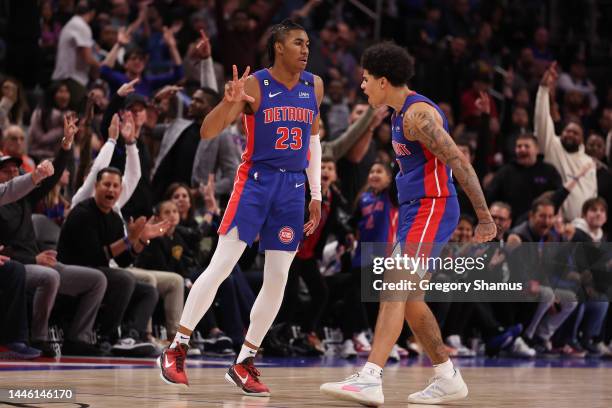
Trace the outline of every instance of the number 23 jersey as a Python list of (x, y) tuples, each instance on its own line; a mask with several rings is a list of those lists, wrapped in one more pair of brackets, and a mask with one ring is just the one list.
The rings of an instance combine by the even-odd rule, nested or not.
[(291, 90), (273, 78), (267, 69), (257, 71), (253, 75), (258, 80), (261, 96), (261, 101), (258, 110), (252, 114), (244, 116), (247, 144), (242, 160), (281, 169), (285, 171), (302, 171), (308, 166), (311, 129), (318, 112), (318, 108), (314, 84), (314, 74), (305, 71), (301, 72), (299, 81)]

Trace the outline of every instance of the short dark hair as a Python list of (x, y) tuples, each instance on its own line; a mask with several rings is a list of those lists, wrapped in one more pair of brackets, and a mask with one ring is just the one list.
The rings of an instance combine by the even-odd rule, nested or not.
[(159, 216), (161, 215), (161, 211), (163, 206), (167, 204), (171, 204), (175, 205), (175, 203), (170, 199), (167, 199), (163, 200), (154, 206), (153, 213), (154, 215)]
[(100, 170), (99, 170), (96, 176), (96, 182), (99, 182), (105, 173), (109, 173), (118, 175), (121, 179), (123, 176), (122, 172), (117, 168), (115, 167), (106, 167)]
[(534, 142), (537, 147), (538, 143), (538, 140), (534, 134), (532, 133), (522, 133), (517, 136), (517, 141), (521, 139), (526, 139), (530, 140)]
[(333, 162), (335, 165), (335, 161), (333, 156), (329, 155), (324, 155), (321, 159), (322, 164), (324, 161), (325, 163), (329, 162)]
[(587, 212), (597, 206), (602, 206), (605, 210), (607, 213), (608, 207), (607, 203), (605, 199), (601, 197), (594, 197), (587, 200), (583, 203), (581, 213), (583, 217), (585, 216)]
[(512, 209), (511, 205), (505, 202), (501, 201), (496, 201), (492, 203), (489, 208), (496, 207), (498, 207), (507, 210), (511, 215), (512, 213)]
[(209, 105), (210, 103), (210, 106), (214, 107), (221, 102), (221, 95), (217, 92), (211, 88), (207, 87), (202, 87), (197, 89), (201, 91), (206, 95)]
[(465, 213), (461, 213), (459, 217), (458, 223), (462, 221), (466, 221), (467, 222), (473, 227), (474, 227), (476, 223), (474, 217), (469, 214)]
[(550, 206), (554, 208), (555, 208), (555, 206), (552, 200), (546, 197), (540, 197), (533, 201), (531, 206), (530, 211), (531, 214), (535, 214), (541, 206)]
[(282, 42), (286, 36), (289, 31), (297, 30), (306, 31), (302, 26), (296, 23), (289, 19), (286, 19), (279, 23), (273, 26), (271, 30), (270, 36), (267, 43), (267, 49), (268, 57), (270, 61), (270, 65), (273, 65), (275, 61), (275, 51), (274, 46), (276, 42)]
[(75, 8), (75, 13), (78, 15), (83, 15), (93, 11), (94, 12), (95, 12), (95, 8), (93, 4), (90, 0), (79, 0), (76, 5)]
[(361, 60), (362, 67), (372, 75), (377, 78), (385, 77), (393, 86), (402, 86), (407, 84), (414, 74), (414, 58), (409, 54), (407, 50), (391, 42), (384, 42), (371, 46), (364, 51)]

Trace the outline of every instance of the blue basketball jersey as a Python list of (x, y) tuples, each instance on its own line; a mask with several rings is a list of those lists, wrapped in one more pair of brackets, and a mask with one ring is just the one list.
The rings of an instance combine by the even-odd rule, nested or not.
[(449, 132), (447, 119), (442, 111), (434, 102), (422, 95), (413, 93), (407, 96), (401, 111), (394, 113), (392, 117), (392, 144), (400, 170), (396, 177), (399, 204), (402, 204), (416, 199), (446, 197), (456, 196), (456, 192), (452, 177), (452, 171), (420, 142), (407, 140), (404, 136), (403, 122), (404, 114), (411, 105), (418, 102), (424, 102), (434, 107), (442, 117), (444, 129)]
[(359, 241), (353, 259), (353, 266), (358, 267), (361, 263), (361, 243), (393, 243), (395, 239), (398, 227), (398, 208), (392, 203), (388, 189), (376, 195), (370, 191), (366, 191), (359, 197), (358, 206), (360, 218), (358, 223), (359, 235)]
[(258, 164), (262, 164), (287, 171), (303, 171), (308, 165), (311, 128), (318, 113), (318, 108), (314, 84), (314, 74), (305, 71), (301, 73), (299, 82), (290, 90), (284, 85), (275, 80), (266, 68), (253, 74), (258, 81), (261, 95), (261, 102), (258, 110), (251, 115), (245, 115), (245, 125), (247, 136), (247, 148), (243, 156), (243, 161)]

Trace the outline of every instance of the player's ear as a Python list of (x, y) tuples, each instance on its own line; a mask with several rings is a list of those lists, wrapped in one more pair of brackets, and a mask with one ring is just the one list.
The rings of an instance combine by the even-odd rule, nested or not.
[(274, 45), (275, 51), (280, 54), (283, 49), (283, 47), (282, 43), (277, 41)]

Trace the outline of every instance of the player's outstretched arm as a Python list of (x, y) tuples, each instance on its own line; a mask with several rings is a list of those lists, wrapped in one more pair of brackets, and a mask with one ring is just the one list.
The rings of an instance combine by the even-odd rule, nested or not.
[(233, 79), (225, 85), (225, 91), (223, 100), (205, 117), (201, 126), (200, 133), (201, 138), (206, 139), (210, 139), (215, 137), (235, 120), (241, 112), (243, 112), (248, 104), (253, 108), (259, 98), (259, 89), (256, 78), (249, 76), (250, 66), (239, 79), (238, 75), (237, 68), (234, 64), (233, 69)]
[(404, 117), (405, 136), (408, 140), (419, 141), (432, 153), (450, 167), (454, 175), (468, 196), (475, 210), (479, 222), (475, 232), (475, 240), (479, 242), (485, 242), (494, 238), (496, 234), (496, 227), (490, 213), (478, 178), (473, 168), (466, 158), (460, 151), (451, 137), (442, 126), (440, 114), (431, 106), (424, 103), (418, 103), (411, 106)]

